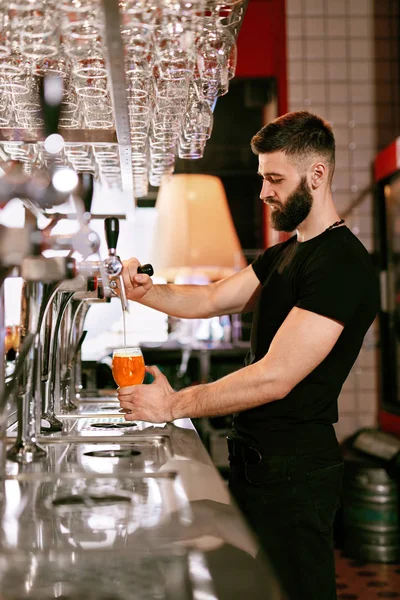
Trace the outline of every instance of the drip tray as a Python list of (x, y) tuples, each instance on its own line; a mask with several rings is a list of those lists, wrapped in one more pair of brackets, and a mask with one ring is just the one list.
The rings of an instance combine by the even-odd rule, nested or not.
[(84, 506), (84, 507), (101, 506), (113, 505), (121, 503), (130, 503), (132, 499), (128, 496), (113, 494), (95, 495), (91, 494), (83, 495), (73, 494), (72, 495), (56, 498), (51, 502), (53, 506), (57, 507)]
[[(46, 462), (49, 470), (59, 473), (83, 473), (94, 474), (99, 473), (116, 474), (131, 471), (153, 472), (157, 471), (173, 457), (170, 437), (161, 435), (138, 436), (120, 439), (116, 442), (105, 435), (95, 440), (76, 440), (69, 442), (65, 438), (41, 443), (47, 454)], [(6, 471), (8, 477), (18, 477), (28, 473), (38, 473), (42, 468), (41, 462), (23, 465), (7, 460)]]
[(113, 436), (123, 436), (127, 435), (131, 436), (133, 432), (142, 431), (150, 425), (140, 421), (126, 421), (123, 415), (118, 413), (114, 415), (106, 414), (100, 412), (96, 415), (92, 415), (89, 417), (81, 417), (76, 419), (72, 430), (70, 430), (70, 435), (84, 437), (98, 436), (101, 431), (101, 435)]
[(118, 423), (112, 423), (96, 422), (89, 425), (92, 427), (102, 428), (105, 429), (124, 429), (130, 427), (137, 427), (137, 423), (132, 422)]
[(10, 551), (18, 544), (18, 550), (29, 551), (38, 547), (38, 540), (53, 551), (68, 550), (74, 553), (81, 550), (129, 548), (142, 550), (160, 547), (162, 541), (166, 547), (176, 540), (176, 530), (192, 519), (190, 506), (175, 473), (171, 472), (141, 474), (127, 471), (119, 474), (93, 474), (56, 473), (19, 480), (6, 479), (5, 484), (5, 509), (10, 516), (18, 515), (18, 536), (7, 539)]
[(102, 458), (129, 458), (133, 456), (138, 456), (142, 453), (140, 451), (133, 449), (119, 449), (117, 450), (111, 449), (109, 450), (99, 450), (95, 451), (85, 452), (84, 455), (87, 456)]

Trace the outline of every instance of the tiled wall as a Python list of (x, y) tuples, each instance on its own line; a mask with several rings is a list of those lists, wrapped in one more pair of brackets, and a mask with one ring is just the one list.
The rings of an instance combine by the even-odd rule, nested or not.
[[(288, 110), (309, 110), (329, 120), (333, 126), (337, 145), (336, 171), (333, 184), (334, 199), (339, 212), (346, 220), (347, 225), (357, 234), (369, 251), (374, 252), (374, 230), (372, 192), (372, 162), (377, 152), (400, 135), (399, 60), (399, 0), (286, 0), (288, 72)], [(378, 376), (378, 328), (375, 322), (366, 337), (360, 354), (344, 386), (339, 399), (340, 418), (336, 430), (340, 440), (362, 427), (376, 424), (379, 387)]]

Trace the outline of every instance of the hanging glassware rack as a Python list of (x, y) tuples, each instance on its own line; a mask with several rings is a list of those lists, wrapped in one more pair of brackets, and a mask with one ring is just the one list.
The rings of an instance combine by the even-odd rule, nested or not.
[[(202, 157), (213, 127), (213, 108), (218, 97), (227, 93), (236, 67), (236, 40), (248, 0), (33, 0), (1, 0), (0, 5), (0, 152), (3, 161), (16, 160), (21, 161), (27, 174), (51, 164), (63, 168), (66, 164), (78, 172), (90, 171), (105, 186), (120, 189), (137, 197), (146, 196), (149, 184), (158, 187), (163, 176), (173, 172), (176, 158), (197, 159)], [(62, 78), (64, 90), (59, 125), (64, 142), (57, 153), (46, 149), (40, 105), (40, 82), (44, 75)]]

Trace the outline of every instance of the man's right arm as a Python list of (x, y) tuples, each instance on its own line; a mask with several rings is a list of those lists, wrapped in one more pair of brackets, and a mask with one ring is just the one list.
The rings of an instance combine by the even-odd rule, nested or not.
[(135, 258), (124, 262), (124, 268), (122, 273), (128, 299), (132, 300), (178, 318), (206, 318), (226, 314), (232, 314), (252, 311), (261, 287), (260, 283), (251, 266), (217, 282), (204, 285), (154, 284), (149, 276), (137, 273), (137, 268), (140, 264)]

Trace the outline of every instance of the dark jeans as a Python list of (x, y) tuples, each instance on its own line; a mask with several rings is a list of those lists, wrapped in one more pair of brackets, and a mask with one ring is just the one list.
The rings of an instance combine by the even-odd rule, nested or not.
[(338, 448), (316, 450), (305, 455), (280, 456), (270, 455), (259, 458), (256, 453), (249, 453), (248, 461), (241, 453), (237, 453), (239, 457), (232, 456), (232, 445), (230, 451), (231, 472), (230, 489), (238, 504), (256, 535), (290, 600), (336, 600), (336, 593), (333, 542), (333, 522), (338, 507), (343, 473), (343, 464)]

